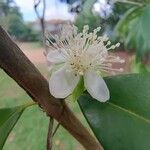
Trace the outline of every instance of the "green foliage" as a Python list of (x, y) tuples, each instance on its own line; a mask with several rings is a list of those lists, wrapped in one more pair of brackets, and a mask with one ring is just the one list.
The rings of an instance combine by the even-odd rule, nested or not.
[(15, 14), (11, 14), (7, 16), (8, 20), (8, 31), (10, 35), (14, 36), (19, 39), (23, 39), (24, 35), (26, 28), (25, 30), (25, 26), (22, 20), (22, 18), (19, 18), (21, 17)]
[(104, 30), (108, 35), (111, 39), (113, 41), (118, 41), (114, 38), (113, 31), (116, 25), (120, 19), (120, 15), (121, 17), (125, 12), (131, 8), (131, 6), (129, 5), (122, 5), (121, 3), (117, 3), (114, 5), (112, 5), (112, 13), (107, 17), (109, 18), (101, 18), (102, 22), (101, 20), (101, 24), (104, 29)]
[(117, 25), (115, 30), (116, 34), (120, 39), (121, 37), (121, 41), (124, 42), (126, 47), (132, 49), (136, 49), (136, 57), (138, 61), (142, 61), (147, 54), (150, 54), (150, 44), (149, 42), (150, 38), (149, 34), (150, 34), (150, 13), (150, 4), (148, 3), (147, 5), (139, 6), (134, 7), (128, 10), (120, 20)]
[(4, 0), (0, 0), (0, 16), (7, 15), (9, 10), (9, 4)]
[(95, 0), (86, 0), (84, 3), (83, 7), (81, 12), (78, 16), (75, 23), (78, 27), (80, 31), (82, 30), (84, 25), (89, 25), (90, 29), (90, 31), (91, 31), (97, 27), (100, 26), (100, 20), (99, 16), (93, 14), (92, 11), (93, 4), (97, 1)]
[(8, 31), (10, 35), (14, 37), (15, 39), (23, 41), (36, 41), (40, 39), (40, 34), (31, 27), (33, 26), (28, 25), (23, 22), (22, 17), (19, 16), (15, 14), (10, 14), (8, 15), (6, 16), (8, 17), (1, 17), (0, 20), (0, 24)]
[(27, 104), (27, 105), (18, 106), (13, 108), (4, 108), (0, 109), (0, 150), (2, 150), (4, 144), (9, 134), (15, 125), (25, 109), (26, 108), (29, 106), (31, 106)]
[(131, 67), (130, 72), (133, 73), (139, 73), (146, 74), (150, 74), (150, 66), (142, 63), (143, 62), (136, 62), (135, 56), (134, 58), (133, 56), (131, 65), (130, 69)]
[(150, 76), (144, 75), (133, 74), (131, 75), (122, 75), (113, 77), (109, 77), (105, 78), (107, 84), (110, 91), (111, 97), (109, 101), (105, 103), (101, 103), (95, 100), (88, 94), (83, 94), (79, 99), (79, 103), (82, 110), (94, 133), (98, 139), (102, 144), (106, 150), (148, 150), (150, 146), (150, 106), (150, 91), (149, 93), (150, 85)]
[(33, 27), (31, 25), (25, 24), (24, 20), (23, 22), (22, 14), (20, 12), (18, 7), (17, 6), (13, 6), (9, 5), (10, 4), (3, 0), (1, 0), (0, 3), (0, 25), (1, 25), (8, 31), (10, 35), (14, 37), (15, 39), (23, 41), (38, 41), (40, 38), (40, 33), (39, 33), (33, 29)]

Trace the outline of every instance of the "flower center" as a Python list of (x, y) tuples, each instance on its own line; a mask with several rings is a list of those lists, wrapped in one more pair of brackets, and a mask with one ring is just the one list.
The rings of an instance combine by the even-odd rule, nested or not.
[(84, 54), (79, 55), (75, 55), (69, 59), (69, 65), (71, 69), (71, 70), (75, 72), (75, 74), (84, 75), (84, 74), (86, 71), (91, 69), (92, 68), (92, 64), (90, 62), (90, 56), (84, 53)]

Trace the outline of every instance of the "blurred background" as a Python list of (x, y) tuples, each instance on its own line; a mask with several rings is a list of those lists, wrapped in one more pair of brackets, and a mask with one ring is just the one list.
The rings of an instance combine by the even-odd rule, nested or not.
[[(60, 26), (69, 21), (74, 23), (81, 31), (84, 25), (89, 24), (90, 31), (99, 26), (103, 27), (100, 34), (109, 36), (110, 39), (113, 43), (120, 42), (121, 44), (120, 48), (111, 52), (126, 60), (125, 64), (123, 65), (124, 73), (137, 73), (150, 74), (150, 0), (76, 0), (0, 0), (0, 25), (2, 25), (16, 42), (22, 50), (41, 72), (47, 78), (47, 67), (45, 58), (43, 54), (44, 49), (43, 40), (43, 32), (46, 30), (53, 34), (58, 34), (60, 31)], [(44, 150), (46, 146), (46, 139), (48, 120), (45, 114), (38, 107), (34, 106), (26, 111), (25, 112), (11, 133), (4, 147), (4, 150)], [(30, 100), (26, 93), (9, 77), (0, 69), (0, 107), (6, 107), (14, 106), (25, 103), (25, 102)], [(54, 138), (53, 150), (83, 150), (82, 146), (69, 135), (61, 126)], [(77, 103), (68, 102), (70, 106), (80, 120), (89, 128), (81, 113)]]

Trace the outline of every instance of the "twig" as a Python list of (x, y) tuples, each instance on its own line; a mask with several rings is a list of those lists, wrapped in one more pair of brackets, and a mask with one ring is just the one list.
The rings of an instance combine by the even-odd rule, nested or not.
[(54, 136), (60, 126), (60, 124), (59, 122), (55, 128), (54, 132), (53, 132), (52, 136)]
[(51, 150), (52, 148), (52, 144), (53, 132), (52, 134), (53, 129), (53, 125), (54, 121), (53, 117), (50, 117), (49, 122), (48, 130), (47, 139), (47, 150)]
[[(43, 42), (44, 47), (45, 51), (46, 54), (47, 52), (46, 40), (45, 33), (45, 17), (46, 5), (46, 1), (44, 0), (40, 1), (42, 0), (34, 0), (34, 9), (37, 16), (40, 22), (42, 32)], [(42, 14), (41, 16), (38, 10), (38, 8), (41, 3), (43, 4)]]

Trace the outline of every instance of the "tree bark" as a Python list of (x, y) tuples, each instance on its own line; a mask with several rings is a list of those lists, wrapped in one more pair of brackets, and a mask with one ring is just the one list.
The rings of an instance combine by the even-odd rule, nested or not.
[(20, 49), (11, 39), (1, 26), (0, 27), (0, 67), (12, 78), (32, 97), (33, 101), (37, 102), (39, 105), (47, 115), (53, 117), (73, 136), (83, 145), (85, 149), (90, 150), (101, 150), (103, 149), (101, 145), (89, 132), (80, 122), (71, 111), (68, 107), (63, 100), (59, 100), (55, 98), (51, 95), (50, 94), (47, 81), (36, 68), (24, 54)]

